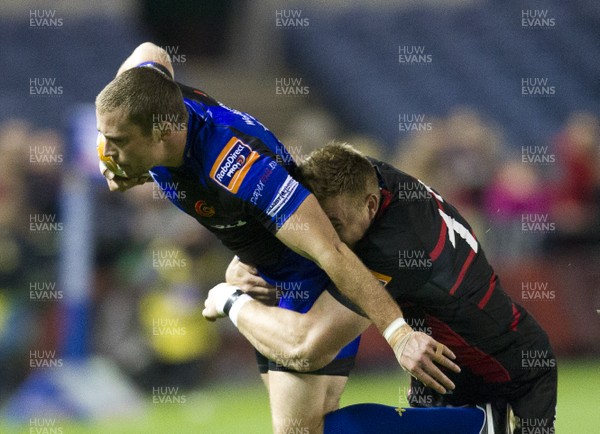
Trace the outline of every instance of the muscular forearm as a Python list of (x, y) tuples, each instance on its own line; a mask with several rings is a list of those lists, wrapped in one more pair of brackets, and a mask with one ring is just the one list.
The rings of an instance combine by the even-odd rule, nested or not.
[(382, 285), (367, 269), (345, 244), (341, 244), (334, 252), (325, 256), (320, 264), (340, 291), (354, 303), (362, 309), (379, 330), (383, 332), (389, 324), (397, 318), (403, 316), (399, 307)]
[(300, 254), (314, 261), (327, 273), (339, 290), (364, 311), (378, 329), (382, 332), (396, 319), (402, 316), (400, 309), (385, 289), (374, 277), (356, 256), (339, 238), (314, 196), (310, 194), (293, 214), (299, 223), (306, 223), (305, 227), (311, 228), (311, 233), (284, 226), (277, 232), (276, 236), (289, 247)]

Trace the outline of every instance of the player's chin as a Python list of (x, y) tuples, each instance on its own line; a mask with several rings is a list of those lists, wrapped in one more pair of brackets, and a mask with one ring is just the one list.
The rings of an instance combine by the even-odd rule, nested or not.
[(138, 178), (143, 172), (139, 171), (141, 170), (136, 170), (136, 169), (129, 165), (123, 165), (121, 164), (120, 166), (125, 176), (125, 178), (132, 179)]

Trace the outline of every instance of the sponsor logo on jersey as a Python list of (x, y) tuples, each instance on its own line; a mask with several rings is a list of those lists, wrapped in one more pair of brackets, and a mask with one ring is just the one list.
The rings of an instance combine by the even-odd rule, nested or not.
[(280, 188), (269, 206), (266, 211), (267, 215), (272, 217), (278, 214), (289, 200), (292, 196), (298, 185), (298, 182), (288, 175), (286, 179)]
[(210, 172), (210, 177), (223, 187), (235, 194), (238, 190), (248, 172), (253, 164), (258, 158), (259, 154), (251, 149), (249, 146), (234, 136), (221, 152), (217, 158)]
[(214, 216), (216, 211), (214, 207), (209, 205), (203, 200), (198, 200), (195, 204), (194, 208), (195, 208), (196, 213), (202, 217), (206, 217), (208, 218)]
[(238, 220), (238, 221), (232, 224), (225, 224), (209, 225), (212, 227), (218, 229), (230, 229), (243, 226), (248, 222), (242, 220)]
[(252, 194), (250, 201), (254, 205), (258, 205), (258, 200), (262, 197), (267, 181), (270, 177), (272, 175), (273, 171), (277, 165), (276, 161), (271, 161), (266, 169), (261, 176)]
[(374, 277), (384, 286), (386, 286), (392, 279), (392, 277), (390, 276), (385, 275), (372, 270), (370, 270)]

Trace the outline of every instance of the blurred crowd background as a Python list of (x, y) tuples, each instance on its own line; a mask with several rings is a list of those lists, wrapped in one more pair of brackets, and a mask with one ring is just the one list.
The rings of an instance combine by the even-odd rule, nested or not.
[[(285, 1), (243, 2), (238, 0), (77, 2), (64, 0), (41, 2), (6, 1), (0, 8), (2, 53), (0, 65), (0, 405), (5, 404), (32, 371), (31, 350), (56, 350), (59, 358), (64, 336), (58, 268), (62, 235), (61, 188), (69, 164), (69, 120), (77, 103), (92, 103), (96, 94), (110, 81), (121, 63), (139, 43), (149, 40), (168, 50), (179, 81), (198, 87), (233, 108), (249, 112), (271, 129), (298, 159), (334, 139), (344, 141), (415, 176), (436, 189), (468, 219), (511, 296), (530, 310), (548, 331), (559, 357), (596, 357), (600, 356), (600, 199), (600, 7), (593, 1), (462, 1), (422, 2), (400, 1)], [(141, 390), (162, 386), (201, 387), (205, 382), (256, 376), (251, 348), (227, 320), (208, 324), (200, 314), (207, 290), (221, 281), (231, 256), (210, 233), (170, 204), (150, 183), (123, 194), (109, 192), (102, 179), (94, 179), (90, 200), (93, 204), (93, 245), (92, 306), (86, 350), (111, 361)], [(395, 365), (374, 332), (363, 339), (359, 369), (378, 369)], [(42, 229), (34, 224), (44, 220), (58, 223)], [(50, 299), (40, 298), (43, 285)]]

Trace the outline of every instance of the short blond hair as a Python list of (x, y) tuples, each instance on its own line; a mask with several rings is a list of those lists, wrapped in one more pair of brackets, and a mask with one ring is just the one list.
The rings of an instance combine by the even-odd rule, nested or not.
[(360, 199), (366, 194), (379, 192), (379, 187), (376, 172), (370, 161), (361, 153), (347, 143), (332, 142), (326, 146), (312, 152), (298, 167), (298, 179), (320, 200), (338, 196), (344, 194)]
[(176, 119), (180, 123), (186, 123), (188, 116), (181, 91), (176, 82), (160, 72), (148, 67), (136, 67), (125, 71), (110, 82), (96, 97), (96, 109), (101, 113), (106, 113), (118, 109), (122, 110), (129, 121), (139, 126), (145, 136), (152, 132), (156, 119)]

